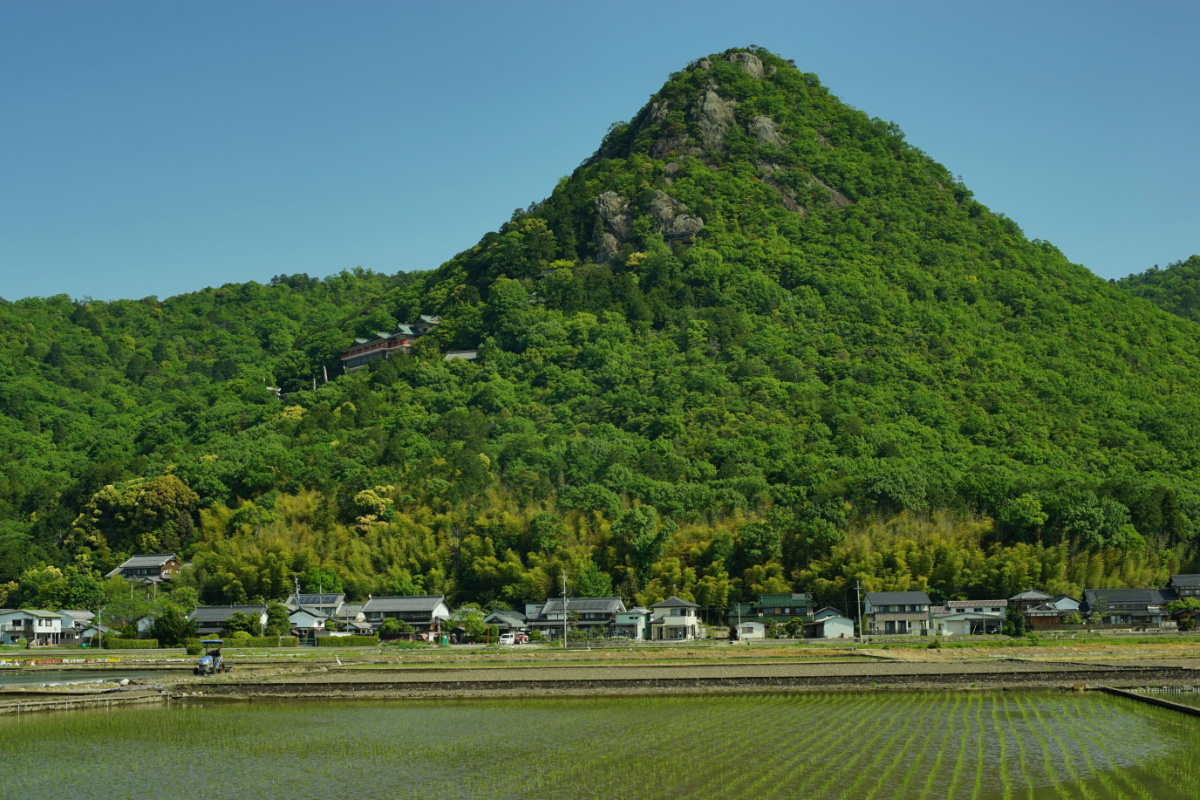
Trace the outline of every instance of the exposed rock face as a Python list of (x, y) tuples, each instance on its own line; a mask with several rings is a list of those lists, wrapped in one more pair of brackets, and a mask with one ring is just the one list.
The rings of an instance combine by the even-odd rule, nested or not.
[(703, 146), (707, 149), (720, 149), (723, 145), (725, 136), (734, 122), (734, 102), (726, 100), (710, 89), (705, 92), (696, 108), (696, 113)]
[(594, 204), (596, 210), (608, 228), (620, 239), (627, 239), (631, 230), (628, 214), (628, 200), (618, 193), (609, 190), (604, 192), (597, 197)]
[(665, 120), (669, 112), (669, 105), (667, 101), (663, 100), (656, 100), (650, 106), (648, 118), (651, 124), (660, 124)]
[(693, 234), (699, 231), (704, 225), (704, 221), (699, 217), (687, 214), (687, 206), (681, 202), (672, 198), (660, 190), (655, 190), (653, 199), (650, 204), (649, 211), (654, 220), (654, 231), (667, 236)]
[(763, 176), (762, 181), (778, 195), (783, 206), (790, 211), (803, 217), (807, 216), (807, 209), (796, 200), (795, 191), (790, 187), (776, 180), (772, 176), (786, 169), (782, 166), (772, 163), (758, 164), (759, 173)]
[(783, 147), (785, 142), (778, 132), (774, 121), (770, 116), (758, 115), (753, 118), (749, 126), (749, 130), (757, 139), (760, 145), (772, 145), (778, 147)]
[(744, 52), (737, 52), (729, 55), (728, 60), (735, 65), (740, 67), (744, 73), (755, 79), (761, 80), (764, 76), (764, 68), (760, 59), (752, 53)]
[(628, 200), (616, 192), (609, 190), (600, 194), (593, 203), (600, 218), (597, 222), (594, 235), (597, 249), (597, 261), (603, 263), (617, 253), (623, 241), (628, 238), (631, 232), (631, 224), (628, 212)]
[(852, 201), (841, 192), (825, 183), (814, 176), (810, 181), (810, 186), (813, 185), (820, 187), (829, 193), (830, 200), (835, 206), (844, 207), (852, 204)]

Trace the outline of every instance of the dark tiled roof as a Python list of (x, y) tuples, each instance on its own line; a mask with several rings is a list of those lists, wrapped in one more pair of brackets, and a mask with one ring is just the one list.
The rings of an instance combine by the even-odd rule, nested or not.
[(438, 605), (445, 602), (444, 594), (435, 596), (405, 596), (371, 597), (363, 607), (364, 613), (381, 612), (425, 612), (432, 613)]
[(128, 559), (120, 565), (120, 568), (131, 568), (161, 566), (173, 559), (177, 560), (175, 554), (171, 553), (169, 554), (153, 554), (135, 555)]
[(266, 605), (236, 605), (232, 606), (198, 606), (189, 615), (189, 619), (193, 619), (199, 622), (223, 622), (231, 617), (235, 613), (240, 612), (249, 616), (259, 616), (267, 610)]
[(1163, 606), (1178, 599), (1178, 594), (1172, 589), (1137, 588), (1133, 589), (1087, 589), (1084, 593), (1084, 605), (1091, 611), (1096, 611), (1098, 604), (1106, 606), (1109, 611), (1120, 611), (1144, 609), (1149, 606)]
[(698, 604), (683, 600), (673, 595), (672, 597), (652, 605), (650, 609), (669, 608), (699, 608)]
[(1180, 574), (1178, 575), (1172, 575), (1170, 579), (1170, 585), (1174, 587), (1182, 587), (1193, 588), (1200, 587), (1200, 574)]
[[(569, 598), (567, 608), (569, 612), (582, 613), (616, 613), (624, 610), (623, 601), (618, 597), (582, 597), (580, 598)], [(562, 598), (549, 598), (541, 610), (540, 616), (544, 617), (554, 614), (562, 614)]]
[(927, 605), (931, 603), (927, 593), (920, 591), (905, 591), (903, 592), (870, 592), (865, 595), (866, 599), (873, 605), (877, 606), (884, 605)]
[(520, 627), (526, 625), (526, 619), (524, 615), (516, 611), (496, 611), (484, 618), (484, 623), (491, 624), (498, 621), (511, 627)]

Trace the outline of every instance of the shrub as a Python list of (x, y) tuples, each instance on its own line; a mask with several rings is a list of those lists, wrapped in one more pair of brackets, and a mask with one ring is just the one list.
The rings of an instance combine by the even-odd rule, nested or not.
[(186, 654), (190, 656), (199, 656), (202, 652), (203, 648), (198, 639), (186, 639), (184, 643)]
[(352, 635), (341, 637), (320, 637), (316, 640), (318, 647), (372, 646), (379, 644), (379, 639), (374, 636), (368, 636)]
[(531, 642), (536, 641), (543, 641), (545, 637), (543, 635), (541, 631), (535, 629), (530, 632), (529, 637)]
[(231, 647), (246, 648), (281, 647), (298, 647), (298, 638), (293, 636), (240, 637), (235, 636), (226, 639), (226, 645)]
[(159, 642), (154, 639), (132, 639), (118, 638), (107, 634), (103, 639), (103, 646), (105, 649), (118, 650), (126, 650), (159, 649)]

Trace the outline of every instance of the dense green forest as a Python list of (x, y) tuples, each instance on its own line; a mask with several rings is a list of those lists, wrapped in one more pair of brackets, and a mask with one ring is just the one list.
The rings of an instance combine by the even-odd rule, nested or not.
[(1154, 303), (1169, 312), (1200, 323), (1200, 256), (1193, 256), (1186, 260), (1171, 264), (1165, 269), (1160, 269), (1156, 266), (1142, 273), (1131, 275), (1114, 283), (1119, 286)]
[[(1200, 515), (1199, 329), (1134, 294), (1187, 316), (1196, 309), (1185, 283), (1141, 277), (1110, 285), (983, 205), (949, 171), (907, 142), (898, 127), (844, 105), (812, 75), (765, 51), (749, 48), (703, 58), (673, 76), (632, 120), (613, 124), (596, 152), (540, 200), (434, 271), (388, 276), (357, 269), (322, 279), (291, 275), (169, 298), (100, 302), (63, 296), (0, 302), (0, 604), (68, 605), (92, 602), (104, 572), (133, 552), (180, 551), (192, 564), (176, 583), (207, 603), (282, 598), (294, 583), (366, 594), (446, 592), (454, 602), (516, 603), (545, 599), (564, 570), (575, 594), (618, 594), (645, 604), (675, 593), (715, 611), (758, 591), (813, 590), (821, 601), (840, 602), (858, 578), (866, 588), (927, 588), (937, 597), (1004, 595), (1032, 586), (1077, 593), (1085, 586), (1161, 585), (1170, 572), (1195, 567)], [(440, 314), (445, 322), (405, 356), (342, 375), (336, 353), (355, 337), (413, 320), (418, 314)], [(478, 361), (443, 361), (444, 348), (479, 348)]]

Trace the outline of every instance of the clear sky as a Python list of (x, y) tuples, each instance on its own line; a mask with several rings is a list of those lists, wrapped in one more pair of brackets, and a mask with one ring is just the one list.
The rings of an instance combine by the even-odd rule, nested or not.
[(322, 276), (357, 265), (384, 272), (433, 268), (505, 221), (514, 208), (543, 197), (595, 149), (611, 121), (631, 118), (668, 76), (696, 57), (754, 43), (794, 60), (850, 105), (900, 125), (911, 142), (961, 176), (980, 200), (1107, 279), (1200, 254), (1200, 60), (1196, 56), (1200, 3), (1019, 2), (603, 2), (509, 3), (31, 2), (0, 2), (0, 298), (68, 294), (75, 298), (164, 297), (209, 286), (299, 272)]

